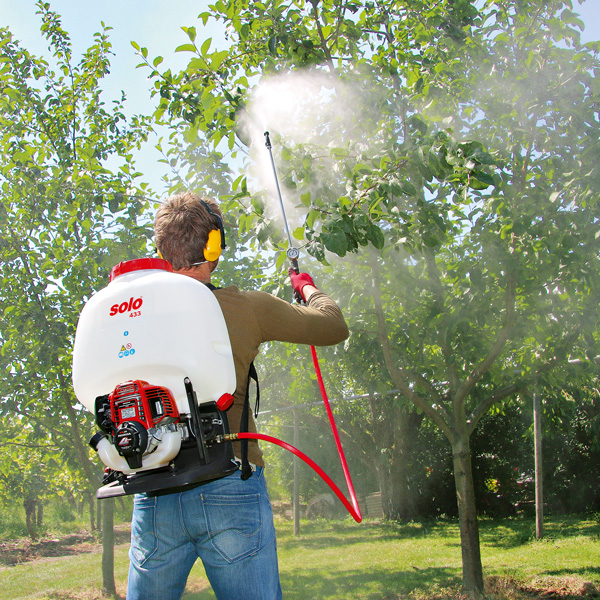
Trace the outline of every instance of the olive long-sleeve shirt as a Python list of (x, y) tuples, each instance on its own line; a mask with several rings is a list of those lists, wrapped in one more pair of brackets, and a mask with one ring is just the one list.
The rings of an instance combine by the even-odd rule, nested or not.
[[(240, 423), (247, 386), (250, 365), (256, 357), (261, 343), (271, 341), (278, 341), (319, 346), (334, 345), (348, 338), (348, 329), (343, 316), (337, 304), (328, 296), (320, 291), (313, 293), (305, 306), (293, 305), (268, 293), (257, 291), (242, 291), (234, 286), (215, 290), (214, 293), (220, 305), (227, 325), (232, 348), (237, 380), (233, 406), (228, 411), (228, 418), (231, 431), (235, 433), (239, 432)], [(249, 440), (248, 461), (258, 466), (264, 466), (262, 453), (256, 440)], [(257, 428), (251, 414), (248, 431), (255, 432)], [(235, 442), (234, 449), (236, 456), (240, 456), (239, 442)]]

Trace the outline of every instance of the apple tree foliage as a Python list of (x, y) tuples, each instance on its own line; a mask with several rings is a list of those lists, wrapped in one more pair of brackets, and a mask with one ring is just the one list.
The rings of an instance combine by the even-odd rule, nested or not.
[(55, 494), (87, 499), (98, 484), (103, 470), (87, 445), (93, 421), (74, 396), (71, 381), (71, 352), (78, 316), (87, 297), (107, 284), (110, 268), (119, 261), (144, 253), (150, 232), (144, 190), (136, 187), (137, 174), (133, 164), (133, 153), (147, 137), (148, 120), (124, 116), (124, 96), (108, 103), (101, 93), (102, 79), (109, 73), (111, 49), (108, 27), (103, 26), (86, 52), (78, 59), (56, 13), (46, 3), (38, 2), (42, 33), (48, 44), (48, 57), (31, 55), (6, 29), (0, 29), (0, 147), (3, 158), (0, 168), (0, 371), (0, 480), (4, 494), (33, 504)]

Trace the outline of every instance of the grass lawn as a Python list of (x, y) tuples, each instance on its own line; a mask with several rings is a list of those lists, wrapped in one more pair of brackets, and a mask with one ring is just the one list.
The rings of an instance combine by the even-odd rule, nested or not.
[[(344, 521), (301, 522), (301, 535), (293, 537), (291, 522), (277, 521), (281, 577), (285, 600), (378, 600), (459, 598), (461, 579), (461, 558), (458, 523), (445, 521), (401, 525), (368, 521), (358, 524), (348, 519)], [(594, 593), (600, 594), (600, 523), (598, 519), (569, 517), (547, 520), (544, 540), (534, 540), (534, 521), (527, 519), (481, 521), (481, 546), (485, 577), (490, 599), (513, 600), (528, 598), (592, 598)], [(42, 559), (0, 569), (0, 595), (3, 600), (99, 600), (101, 555), (97, 552), (71, 556)], [(207, 583), (201, 564), (197, 563), (191, 574), (184, 600), (209, 600), (215, 598)], [(127, 571), (127, 544), (116, 547), (116, 576), (118, 593), (124, 596)]]

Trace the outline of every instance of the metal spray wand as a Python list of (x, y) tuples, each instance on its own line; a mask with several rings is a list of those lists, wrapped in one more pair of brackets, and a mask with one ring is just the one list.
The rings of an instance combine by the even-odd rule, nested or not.
[(277, 172), (272, 152), (272, 149), (269, 132), (267, 130), (264, 134), (265, 138), (265, 144), (269, 152), (279, 201), (289, 245), (286, 254), (292, 265), (293, 270), (298, 274), (299, 272), (298, 261), (299, 253), (299, 249), (293, 246), (282, 197), (278, 180)]

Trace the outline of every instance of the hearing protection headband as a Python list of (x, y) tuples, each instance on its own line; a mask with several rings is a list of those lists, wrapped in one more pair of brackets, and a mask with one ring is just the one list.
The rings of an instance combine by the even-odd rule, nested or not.
[(210, 215), (217, 221), (218, 229), (214, 229), (209, 232), (207, 243), (204, 249), (204, 258), (209, 262), (217, 260), (221, 254), (222, 250), (226, 248), (224, 228), (221, 217), (216, 213), (212, 211), (208, 203), (203, 200), (199, 200)]

